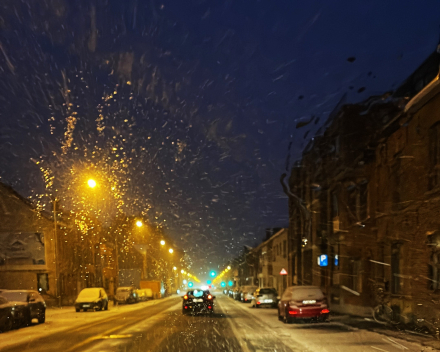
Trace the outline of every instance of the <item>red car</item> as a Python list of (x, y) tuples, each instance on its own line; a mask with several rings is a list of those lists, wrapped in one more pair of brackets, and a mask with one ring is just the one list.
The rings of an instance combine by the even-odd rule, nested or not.
[(278, 304), (278, 318), (286, 323), (289, 323), (297, 319), (310, 319), (325, 321), (328, 319), (329, 311), (326, 298), (320, 288), (316, 286), (293, 286), (286, 288)]

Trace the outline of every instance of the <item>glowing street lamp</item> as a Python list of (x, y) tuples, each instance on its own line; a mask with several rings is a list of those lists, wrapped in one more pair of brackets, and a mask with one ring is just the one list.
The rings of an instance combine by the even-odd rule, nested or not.
[(229, 266), (226, 268), (229, 270), (231, 270), (231, 267)]
[(97, 184), (95, 180), (91, 179), (90, 178), (87, 182), (89, 187), (91, 188), (95, 188)]
[(175, 271), (178, 269), (174, 266), (173, 269)]
[(143, 225), (142, 221), (138, 220), (137, 222), (136, 220), (136, 226), (138, 227), (142, 227)]
[(182, 269), (181, 272), (183, 274), (186, 272)]
[(161, 240), (160, 243), (162, 246), (165, 245), (165, 241), (163, 240)]
[(171, 247), (169, 250), (169, 253), (173, 254), (171, 253), (173, 253), (173, 249)]

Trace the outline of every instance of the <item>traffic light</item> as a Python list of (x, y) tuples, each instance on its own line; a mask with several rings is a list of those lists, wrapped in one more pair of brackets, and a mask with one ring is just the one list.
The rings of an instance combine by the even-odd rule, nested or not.
[(226, 285), (226, 283), (225, 282), (221, 282), (221, 287), (225, 287)]
[(231, 288), (232, 287), (234, 283), (232, 282), (234, 281), (229, 281), (228, 284)]
[(210, 285), (212, 283), (211, 280), (207, 280), (207, 284)]
[(188, 287), (192, 288), (193, 286), (193, 282), (188, 282)]
[(213, 270), (211, 271), (210, 272), (210, 277), (215, 277), (216, 276), (216, 272)]

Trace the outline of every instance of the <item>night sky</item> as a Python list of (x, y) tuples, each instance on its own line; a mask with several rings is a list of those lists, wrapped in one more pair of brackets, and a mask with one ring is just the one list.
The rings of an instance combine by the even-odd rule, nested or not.
[(288, 169), (300, 156), (304, 147), (322, 126), (331, 111), (346, 93), (346, 102), (358, 102), (394, 89), (436, 49), (439, 40), (440, 1), (276, 1), (134, 0), (81, 1), (51, 0), (37, 2), (6, 0), (0, 6), (0, 179), (26, 196), (35, 198), (46, 191), (40, 166), (51, 169), (59, 195), (69, 204), (67, 172), (72, 165), (80, 169), (107, 157), (122, 158), (114, 153), (108, 156), (108, 149), (125, 151), (121, 164), (127, 163), (117, 175), (124, 178), (124, 211), (131, 214), (143, 214), (152, 221), (166, 226), (169, 235), (190, 254), (197, 267), (212, 268), (237, 255), (244, 245), (257, 245), (265, 235), (264, 228), (288, 226), (287, 200), (279, 183), (279, 175), (286, 171), (286, 161), (292, 141)]

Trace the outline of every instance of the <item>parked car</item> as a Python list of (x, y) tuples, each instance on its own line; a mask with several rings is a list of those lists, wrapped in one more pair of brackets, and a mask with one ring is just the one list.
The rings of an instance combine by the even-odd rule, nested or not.
[(125, 304), (133, 303), (137, 303), (139, 300), (138, 296), (134, 287), (128, 286), (126, 287), (120, 287), (116, 290), (116, 294), (114, 299), (114, 303), (117, 304), (122, 304), (127, 303)]
[(236, 300), (241, 300), (241, 288), (238, 288), (234, 290), (233, 294), (233, 298)]
[(249, 303), (252, 301), (253, 295), (253, 294), (257, 288), (256, 286), (243, 286), (241, 294), (241, 302), (245, 303)]
[(320, 288), (316, 286), (293, 286), (286, 288), (278, 304), (278, 318), (286, 323), (289, 323), (296, 319), (314, 319), (324, 321), (328, 319), (329, 311), (326, 298)]
[(252, 307), (256, 307), (257, 308), (265, 306), (273, 307), (277, 307), (278, 300), (277, 299), (277, 295), (278, 297), (277, 291), (273, 288), (257, 288), (255, 292), (254, 293), (251, 303)]
[(14, 323), (18, 325), (30, 325), (33, 319), (37, 319), (40, 324), (45, 322), (46, 303), (41, 295), (37, 291), (29, 290), (4, 290), (1, 292), (1, 296), (14, 305)]
[(108, 296), (103, 288), (84, 288), (79, 294), (75, 302), (75, 309), (78, 313), (82, 308), (85, 312), (89, 309), (94, 309), (98, 311), (103, 309), (108, 311)]
[(192, 289), (187, 292), (183, 297), (182, 308), (182, 313), (184, 314), (192, 312), (193, 313), (214, 313), (214, 302), (215, 296), (211, 294), (209, 290), (196, 289)]
[(136, 293), (138, 297), (139, 302), (140, 301), (145, 301), (153, 298), (153, 294), (151, 289), (147, 288), (148, 289), (142, 289), (136, 290)]

